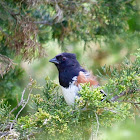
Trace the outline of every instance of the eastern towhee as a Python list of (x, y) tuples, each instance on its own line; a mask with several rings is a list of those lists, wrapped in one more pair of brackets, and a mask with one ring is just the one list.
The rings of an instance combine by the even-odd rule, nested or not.
[[(68, 105), (74, 105), (75, 100), (78, 95), (79, 97), (78, 92), (81, 88), (80, 82), (81, 83), (90, 83), (90, 86), (94, 86), (95, 88), (99, 86), (99, 84), (97, 80), (96, 80), (94, 76), (93, 76), (87, 71), (83, 68), (81, 66), (77, 60), (76, 57), (76, 55), (71, 53), (62, 53), (58, 55), (48, 61), (54, 63), (58, 70), (59, 74), (59, 82), (61, 86), (62, 90), (65, 100)], [(102, 89), (101, 92), (102, 93), (105, 95), (106, 95), (104, 91)]]

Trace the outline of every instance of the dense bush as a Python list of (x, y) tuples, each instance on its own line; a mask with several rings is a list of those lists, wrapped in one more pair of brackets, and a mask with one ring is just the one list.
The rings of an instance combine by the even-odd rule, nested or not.
[[(134, 119), (136, 114), (138, 113), (140, 108), (139, 103), (140, 105), (139, 90), (138, 88), (139, 84), (139, 76), (140, 56), (139, 52), (135, 53), (136, 57), (134, 62), (126, 61), (122, 64), (120, 70), (113, 68), (113, 71), (109, 68), (102, 68), (106, 71), (107, 77), (110, 73), (110, 78), (107, 84), (98, 88), (94, 89), (90, 88), (88, 84), (82, 86), (82, 90), (78, 93), (81, 95), (79, 99), (76, 99), (75, 106), (68, 106), (65, 102), (58, 85), (48, 78), (46, 78), (46, 85), (44, 89), (44, 95), (37, 94), (35, 95), (31, 94), (31, 100), (30, 104), (31, 112), (30, 114), (23, 117), (18, 118), (18, 120), (14, 122), (13, 128), (19, 138), (35, 137), (38, 139), (44, 138), (51, 139), (89, 139), (89, 137), (97, 137), (100, 132), (100, 128), (112, 126), (115, 122), (122, 121), (129, 117), (130, 119)], [(10, 125), (10, 120), (12, 116), (9, 113), (9, 108), (5, 105), (1, 105), (1, 112), (3, 115), (8, 115), (8, 122)], [(101, 100), (104, 98), (100, 91), (102, 89), (104, 89), (108, 95), (104, 101)], [(34, 83), (31, 88), (36, 87), (36, 82), (31, 82)], [(3, 120), (3, 124), (7, 120), (6, 116)], [(0, 128), (4, 130), (4, 128)]]
[(137, 1), (116, 0), (112, 1), (108, 0), (95, 0), (91, 1), (81, 0), (76, 1), (62, 0), (56, 0), (41, 1), (39, 0), (35, 1), (33, 0), (19, 1), (12, 0), (0, 1), (0, 13), (1, 11), (0, 20), (0, 36), (4, 36), (6, 38), (5, 43), (11, 48), (15, 51), (15, 54), (21, 54), (24, 59), (32, 60), (32, 59), (45, 54), (45, 49), (41, 46), (51, 40), (57, 40), (61, 46), (66, 47), (68, 42), (83, 41), (85, 42), (85, 46), (88, 46), (88, 42), (93, 41), (100, 41), (105, 40), (116, 35), (124, 33), (129, 31), (136, 32), (140, 30), (139, 21), (139, 6)]

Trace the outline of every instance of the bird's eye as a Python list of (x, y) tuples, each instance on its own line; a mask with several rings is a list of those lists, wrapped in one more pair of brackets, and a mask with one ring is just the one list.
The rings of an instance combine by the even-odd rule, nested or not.
[(62, 60), (65, 61), (66, 59), (66, 57), (63, 57)]

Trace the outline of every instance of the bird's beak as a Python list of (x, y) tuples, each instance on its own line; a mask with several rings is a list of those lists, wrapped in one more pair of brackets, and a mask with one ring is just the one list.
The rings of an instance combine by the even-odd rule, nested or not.
[(59, 64), (59, 62), (56, 58), (56, 57), (53, 58), (48, 61), (55, 64)]

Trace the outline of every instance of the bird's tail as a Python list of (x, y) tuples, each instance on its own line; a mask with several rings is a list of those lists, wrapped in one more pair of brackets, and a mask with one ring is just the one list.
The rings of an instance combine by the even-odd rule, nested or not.
[(104, 98), (100, 101), (105, 101), (107, 98), (107, 93), (104, 92), (104, 90), (100, 90), (100, 91), (103, 95)]

